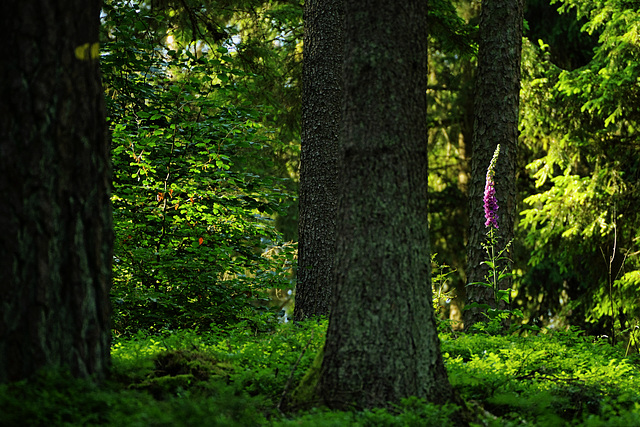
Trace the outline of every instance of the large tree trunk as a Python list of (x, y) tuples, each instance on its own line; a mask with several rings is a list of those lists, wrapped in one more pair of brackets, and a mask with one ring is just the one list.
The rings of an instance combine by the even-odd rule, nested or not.
[(333, 259), (335, 255), (335, 234), (337, 163), (337, 146), (341, 108), (342, 70), (342, 0), (307, 0), (305, 4), (304, 14), (305, 28), (304, 46), (302, 128), (300, 182), (299, 193), (299, 235), (297, 280), (294, 319), (298, 321), (315, 316), (328, 315), (332, 283)]
[[(468, 249), (467, 278), (468, 283), (484, 281), (487, 266), (479, 264), (486, 259), (486, 253), (481, 244), (486, 241), (486, 233), (483, 198), (487, 168), (497, 145), (502, 145), (495, 176), (499, 219), (498, 242), (502, 247), (513, 239), (516, 210), (516, 171), (521, 50), (524, 0), (483, 0), (481, 14), (478, 59), (476, 79), (474, 135), (472, 141), (471, 182), (469, 188), (470, 223)], [(492, 289), (481, 285), (468, 285), (466, 295), (466, 304), (477, 302), (495, 307)], [(464, 311), (465, 330), (479, 321), (487, 321), (481, 309), (473, 308)], [(510, 278), (500, 282), (500, 289), (511, 288)]]
[(0, 145), (0, 192), (3, 204), (0, 223), (0, 382), (25, 378), (44, 366), (67, 366), (75, 375), (101, 378), (106, 375), (110, 361), (110, 314), (109, 293), (111, 277), (112, 237), (110, 198), (111, 181), (109, 148), (98, 60), (99, 1), (81, 0), (3, 0), (0, 10), (4, 39), (0, 45)]
[(337, 216), (335, 279), (329, 325), (318, 387), (319, 396), (329, 407), (340, 407), (352, 404), (362, 407), (380, 406), (407, 396), (419, 396), (438, 403), (448, 400), (452, 394), (441, 356), (431, 298), (427, 212), (427, 140), (426, 117), (427, 39), (427, 3), (422, 0), (396, 1), (378, 0), (345, 1), (343, 126), (340, 140), (341, 158), (339, 162), (339, 202)]

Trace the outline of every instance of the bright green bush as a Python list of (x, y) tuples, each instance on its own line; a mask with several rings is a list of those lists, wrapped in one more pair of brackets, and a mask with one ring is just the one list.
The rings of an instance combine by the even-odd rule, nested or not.
[[(257, 300), (267, 299), (267, 292), (274, 288), (291, 289), (294, 245), (283, 245), (272, 218), (295, 198), (286, 192), (283, 180), (264, 174), (271, 166), (269, 152), (270, 133), (262, 124), (261, 113), (255, 108), (238, 102), (240, 87), (233, 81), (244, 73), (234, 66), (234, 58), (223, 46), (198, 54), (187, 41), (171, 49), (157, 41), (167, 17), (131, 3), (114, 0), (104, 4), (102, 65), (112, 137), (114, 180), (113, 197), (115, 238), (112, 298), (114, 305), (114, 334), (130, 335), (139, 330), (174, 330), (178, 328), (208, 329), (213, 324), (222, 325), (253, 317)], [(263, 257), (267, 247), (282, 248)]]

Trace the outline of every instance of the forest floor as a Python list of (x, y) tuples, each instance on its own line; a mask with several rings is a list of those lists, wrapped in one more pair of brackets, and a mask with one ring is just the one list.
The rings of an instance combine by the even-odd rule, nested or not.
[[(69, 426), (103, 425), (126, 426), (242, 426), (263, 425), (286, 426), (436, 426), (454, 425), (451, 414), (457, 409), (451, 405), (436, 406), (411, 397), (386, 409), (340, 412), (317, 408), (293, 412), (285, 404), (323, 344), (326, 322), (308, 322), (301, 325), (285, 324), (255, 326), (247, 324), (213, 332), (182, 331), (157, 335), (142, 334), (114, 340), (112, 378), (108, 383), (97, 386), (87, 381), (74, 379), (64, 372), (43, 372), (31, 380), (0, 386), (0, 426)], [(615, 347), (605, 340), (586, 336), (577, 330), (559, 331), (543, 330), (535, 335), (492, 336), (441, 333), (441, 347), (451, 383), (466, 403), (478, 426), (640, 426), (640, 355), (623, 345)]]

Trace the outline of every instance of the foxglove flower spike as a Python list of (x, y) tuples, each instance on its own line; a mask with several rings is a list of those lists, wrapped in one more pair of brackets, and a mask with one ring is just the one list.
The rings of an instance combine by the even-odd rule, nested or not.
[(492, 226), (498, 229), (498, 216), (497, 212), (499, 208), (496, 196), (494, 176), (495, 176), (495, 168), (500, 149), (500, 145), (498, 144), (487, 170), (484, 197), (484, 207), (486, 220), (485, 225), (487, 228)]

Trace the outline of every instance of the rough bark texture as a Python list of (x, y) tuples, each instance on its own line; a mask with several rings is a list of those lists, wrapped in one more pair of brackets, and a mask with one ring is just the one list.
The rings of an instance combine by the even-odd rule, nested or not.
[(44, 366), (67, 366), (77, 375), (101, 378), (106, 375), (110, 361), (109, 292), (111, 279), (112, 233), (109, 193), (111, 185), (109, 148), (97, 54), (100, 5), (98, 1), (76, 0), (4, 0), (0, 6), (0, 16), (4, 37), (0, 47), (0, 146), (0, 192), (2, 199), (0, 246), (0, 383), (25, 378)]
[(354, 404), (359, 407), (384, 406), (390, 401), (413, 395), (437, 402), (447, 401), (452, 394), (441, 356), (431, 300), (427, 206), (426, 60), (427, 56), (426, 2), (422, 0), (396, 2), (384, 0), (345, 1), (343, 125), (340, 142), (339, 177), (335, 279), (329, 325), (318, 387), (319, 397), (330, 407), (342, 407)]
[(294, 319), (298, 321), (315, 316), (328, 315), (332, 283), (332, 270), (335, 253), (335, 234), (337, 163), (337, 145), (341, 110), (342, 66), (342, 0), (307, 0), (305, 4), (304, 14), (305, 28), (304, 44), (302, 130), (299, 200), (299, 231), (297, 280)]
[[(498, 242), (503, 246), (513, 238), (516, 209), (516, 182), (515, 175), (517, 147), (521, 48), (524, 0), (483, 0), (479, 33), (478, 65), (476, 79), (474, 132), (472, 142), (471, 179), (469, 190), (469, 207), (470, 223), (468, 249), (467, 279), (468, 283), (484, 281), (486, 266), (480, 264), (487, 257), (481, 243), (486, 241), (486, 233), (483, 200), (487, 168), (497, 145), (501, 143), (501, 151), (496, 170), (496, 190), (499, 207), (499, 223)], [(466, 303), (479, 302), (495, 307), (493, 293), (490, 288), (480, 285), (469, 285), (466, 294)], [(478, 321), (488, 320), (480, 310), (474, 308), (464, 311), (465, 330)], [(503, 280), (500, 285), (502, 290), (511, 287), (511, 280)]]

